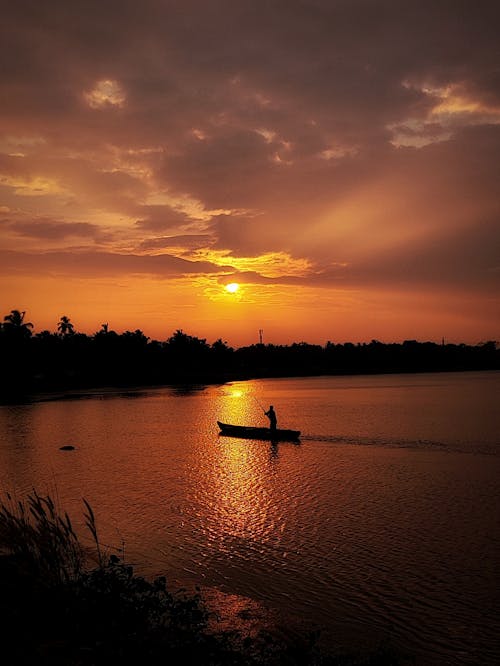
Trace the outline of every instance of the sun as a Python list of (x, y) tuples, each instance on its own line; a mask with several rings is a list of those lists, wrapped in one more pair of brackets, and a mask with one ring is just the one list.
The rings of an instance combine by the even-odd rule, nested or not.
[(230, 293), (235, 293), (239, 290), (240, 286), (238, 283), (230, 283), (225, 286), (225, 290)]

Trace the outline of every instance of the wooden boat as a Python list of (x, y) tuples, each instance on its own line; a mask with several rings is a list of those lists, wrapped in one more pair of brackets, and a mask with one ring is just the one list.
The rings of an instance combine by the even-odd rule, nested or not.
[(275, 441), (299, 441), (300, 431), (284, 429), (277, 429), (273, 431), (269, 428), (263, 427), (241, 426), (224, 423), (217, 421), (219, 427), (222, 435), (248, 439), (255, 439)]

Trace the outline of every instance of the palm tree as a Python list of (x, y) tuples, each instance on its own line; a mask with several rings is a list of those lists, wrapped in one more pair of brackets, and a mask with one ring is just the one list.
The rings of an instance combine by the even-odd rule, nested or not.
[(58, 324), (58, 330), (61, 337), (63, 337), (74, 334), (74, 325), (70, 321), (70, 319), (66, 316), (61, 316), (60, 320)]
[(2, 326), (3, 331), (15, 338), (22, 339), (26, 339), (32, 336), (31, 328), (33, 328), (33, 323), (24, 321), (25, 315), (25, 311), (21, 312), (18, 310), (12, 310), (10, 314), (5, 316)]
[(121, 337), (128, 342), (133, 343), (144, 346), (148, 343), (149, 339), (140, 329), (137, 329), (133, 332), (128, 330), (123, 333)]

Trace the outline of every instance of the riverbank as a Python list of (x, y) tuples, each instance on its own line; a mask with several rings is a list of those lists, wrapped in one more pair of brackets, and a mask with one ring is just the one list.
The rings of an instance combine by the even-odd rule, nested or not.
[(87, 524), (95, 540), (97, 566), (88, 567), (89, 559), (74, 532), (67, 514), (59, 513), (50, 497), (41, 497), (34, 493), (25, 500), (15, 503), (9, 498), (0, 504), (0, 603), (0, 620), (4, 633), (2, 662), (8, 666), (23, 664), (27, 666), (82, 666), (113, 663), (170, 664), (196, 663), (202, 666), (245, 665), (292, 666), (396, 666), (402, 663), (386, 645), (367, 655), (332, 655), (317, 648), (317, 634), (288, 627), (250, 601), (224, 594), (226, 611), (216, 616), (209, 606), (222, 607), (219, 593), (217, 601), (199, 593), (171, 592), (164, 577), (149, 580), (135, 574), (132, 568), (115, 556), (105, 557), (97, 536), (92, 508), (88, 505)]
[(179, 331), (165, 342), (152, 341), (139, 332), (119, 335), (113, 332), (102, 332), (90, 337), (82, 334), (60, 335), (51, 334), (17, 338), (0, 331), (0, 351), (4, 372), (0, 380), (0, 402), (18, 402), (41, 393), (56, 393), (81, 392), (108, 387), (119, 389), (144, 386), (215, 384), (242, 380), (318, 376), (496, 370), (500, 369), (500, 351), (494, 341), (471, 345), (409, 341), (388, 344), (373, 340), (369, 343), (312, 345), (302, 342), (289, 345), (258, 344), (233, 350), (220, 340), (212, 344)]
[[(470, 369), (454, 368), (456, 369), (416, 370), (406, 370), (391, 369), (376, 371), (355, 371), (331, 372), (327, 373), (319, 372), (308, 374), (267, 374), (263, 373), (208, 376), (195, 376), (172, 383), (156, 383), (152, 384), (120, 383), (116, 385), (89, 385), (77, 386), (73, 385), (47, 386), (39, 385), (36, 389), (25, 391), (20, 390), (0, 392), (0, 405), (27, 404), (41, 402), (102, 398), (131, 395), (137, 396), (144, 395), (149, 392), (164, 389), (169, 390), (180, 395), (186, 395), (200, 391), (207, 387), (228, 384), (232, 382), (249, 381), (260, 379), (288, 379), (314, 377), (347, 377), (409, 375), (434, 374), (472, 372), (478, 372), (475, 368)], [(499, 368), (479, 369), (482, 372), (499, 372)]]
[(91, 666), (110, 663), (155, 665), (162, 663), (176, 664), (195, 663), (201, 666), (283, 666), (397, 666), (406, 663), (386, 644), (369, 653), (330, 654), (317, 646), (318, 634), (298, 630), (274, 620), (254, 607), (250, 600), (228, 598), (228, 615), (215, 616), (202, 596), (178, 596), (175, 602), (167, 601), (171, 597), (162, 581), (151, 581), (134, 575), (129, 567), (116, 563), (105, 569), (97, 570), (65, 586), (48, 588), (43, 581), (31, 578), (22, 572), (18, 562), (3, 555), (0, 559), (0, 619), (3, 629), (2, 662), (7, 666)]

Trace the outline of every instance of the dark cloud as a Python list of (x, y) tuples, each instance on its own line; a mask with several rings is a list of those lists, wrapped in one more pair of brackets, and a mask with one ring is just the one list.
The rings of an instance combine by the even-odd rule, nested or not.
[(87, 238), (101, 240), (106, 237), (101, 228), (97, 225), (81, 222), (58, 222), (43, 220), (36, 220), (29, 222), (13, 222), (8, 225), (9, 230), (21, 236), (43, 240), (61, 240), (73, 237)]
[(149, 250), (155, 250), (175, 247), (184, 248), (191, 251), (197, 249), (210, 247), (213, 243), (213, 236), (208, 234), (191, 235), (163, 236), (142, 241), (138, 248), (144, 251)]
[(145, 231), (165, 231), (192, 223), (192, 220), (185, 212), (177, 211), (166, 205), (143, 205), (130, 209), (130, 213), (142, 218), (137, 219), (135, 223), (138, 228)]
[(484, 294), (496, 295), (500, 287), (500, 265), (498, 249), (500, 241), (499, 218), (485, 222), (472, 229), (464, 229), (452, 236), (438, 231), (434, 237), (419, 241), (402, 242), (389, 249), (371, 255), (369, 259), (317, 270), (303, 281), (308, 284), (327, 287), (338, 285), (353, 288), (372, 286), (402, 291), (407, 288), (439, 292), (457, 290), (469, 293), (479, 290)]
[(123, 254), (104, 252), (79, 251), (34, 253), (7, 251), (0, 251), (0, 269), (3, 274), (40, 274), (53, 276), (62, 275), (70, 275), (76, 277), (93, 277), (127, 275), (132, 276), (148, 275), (163, 278), (203, 274), (214, 274), (230, 270), (231, 266), (218, 266), (206, 261), (191, 261), (166, 254), (152, 255)]

